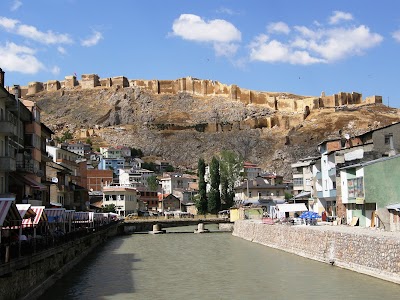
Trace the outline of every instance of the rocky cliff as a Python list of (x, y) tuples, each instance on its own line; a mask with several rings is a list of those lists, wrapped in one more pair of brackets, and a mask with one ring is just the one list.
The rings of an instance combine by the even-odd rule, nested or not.
[(76, 139), (86, 140), (87, 133), (96, 145), (125, 145), (140, 149), (148, 156), (156, 156), (170, 161), (174, 166), (190, 169), (196, 168), (199, 156), (207, 160), (224, 149), (234, 150), (244, 156), (246, 160), (257, 163), (266, 170), (275, 171), (288, 177), (290, 176), (290, 164), (303, 157), (316, 154), (316, 146), (325, 139), (339, 136), (344, 133), (354, 135), (399, 121), (400, 117), (398, 110), (377, 103), (316, 109), (306, 112), (279, 112), (265, 105), (255, 104), (248, 104), (217, 95), (202, 97), (186, 93), (168, 94), (157, 94), (135, 87), (119, 87), (112, 88), (103, 88), (68, 90), (64, 89), (48, 92), (41, 92), (24, 97), (36, 101), (42, 109), (42, 121), (59, 136), (67, 130), (72, 131)]

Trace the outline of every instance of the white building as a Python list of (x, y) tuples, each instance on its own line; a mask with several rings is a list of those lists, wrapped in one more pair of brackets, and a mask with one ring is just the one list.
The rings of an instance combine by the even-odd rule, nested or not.
[(291, 165), (293, 176), (293, 195), (296, 196), (301, 194), (306, 195), (311, 198), (313, 195), (313, 166), (318, 157), (310, 157), (301, 159), (297, 162), (292, 164)]
[(163, 177), (160, 181), (162, 186), (162, 189), (165, 194), (173, 194), (173, 193), (175, 189), (188, 190), (190, 189), (190, 183), (195, 182), (196, 182), (196, 178), (192, 176), (183, 174), (179, 174), (173, 173), (175, 174), (167, 174), (169, 175)]
[(100, 151), (101, 155), (105, 158), (113, 159), (117, 159), (122, 158), (122, 156), (121, 149), (119, 149), (112, 147), (100, 147)]
[(262, 172), (261, 168), (255, 164), (248, 162), (244, 162), (243, 167), (245, 176), (248, 180), (252, 180), (259, 176)]
[(116, 209), (117, 213), (122, 216), (126, 216), (132, 213), (137, 213), (139, 206), (138, 194), (136, 189), (132, 187), (120, 185), (118, 186), (107, 185), (103, 187), (103, 206), (114, 204)]
[(130, 169), (128, 170), (124, 169), (120, 169), (119, 172), (119, 183), (122, 185), (130, 185), (135, 187), (136, 186), (143, 185), (147, 186), (147, 179), (152, 176), (154, 176), (154, 172), (146, 169)]

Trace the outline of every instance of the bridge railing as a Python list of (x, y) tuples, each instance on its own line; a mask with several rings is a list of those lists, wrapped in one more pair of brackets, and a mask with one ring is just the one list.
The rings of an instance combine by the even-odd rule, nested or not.
[(134, 220), (162, 220), (173, 219), (180, 220), (184, 219), (197, 220), (211, 220), (220, 219), (229, 220), (229, 217), (212, 214), (200, 215), (177, 215), (169, 214), (171, 215), (159, 216), (131, 216), (125, 217), (126, 222), (127, 221)]

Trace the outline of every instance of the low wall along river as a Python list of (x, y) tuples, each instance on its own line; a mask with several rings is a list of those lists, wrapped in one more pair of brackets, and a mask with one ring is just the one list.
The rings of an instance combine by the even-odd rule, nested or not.
[(309, 226), (301, 225), (297, 226), (283, 225), (278, 224), (272, 225), (263, 224), (255, 221), (243, 220), (237, 220), (234, 226), (233, 235), (250, 241), (319, 261), (332, 264), (332, 265), (358, 272), (396, 283), (400, 284), (400, 234), (397, 232), (384, 232), (366, 228), (342, 226), (331, 226), (327, 225), (315, 226)]

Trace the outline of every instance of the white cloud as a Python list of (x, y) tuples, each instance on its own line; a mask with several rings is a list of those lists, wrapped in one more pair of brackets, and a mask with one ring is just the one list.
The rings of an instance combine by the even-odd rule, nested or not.
[(65, 48), (60, 46), (59, 47), (58, 45), (57, 50), (60, 54), (65, 55), (67, 52)]
[(283, 34), (288, 34), (290, 33), (290, 29), (288, 25), (286, 23), (282, 22), (276, 22), (274, 23), (270, 23), (267, 27), (267, 31), (272, 34), (272, 33)]
[(53, 66), (50, 71), (53, 75), (59, 75), (60, 72), (60, 68), (57, 66)]
[[(179, 18), (174, 21), (172, 28), (173, 30), (172, 35), (180, 37), (185, 40), (197, 42), (212, 43), (217, 55), (222, 55), (229, 56), (236, 52), (238, 45), (235, 46), (235, 42), (241, 42), (241, 32), (232, 24), (224, 20), (217, 19), (206, 21), (196, 15), (190, 14), (182, 14)], [(225, 48), (226, 52), (223, 52)]]
[(81, 41), (81, 45), (85, 47), (89, 47), (97, 45), (101, 39), (103, 39), (102, 33), (97, 31), (93, 31), (92, 35), (86, 39)]
[(230, 15), (237, 15), (238, 13), (233, 10), (229, 8), (224, 7), (220, 7), (217, 11), (217, 13), (225, 14)]
[(398, 30), (392, 33), (392, 37), (398, 42), (400, 42), (400, 30)]
[(14, 43), (6, 43), (5, 46), (0, 45), (0, 54), (2, 67), (4, 70), (18, 72), (28, 74), (35, 74), (40, 71), (45, 69), (44, 65), (35, 57), (35, 50), (31, 48), (24, 46), (20, 46)]
[(2, 27), (7, 31), (12, 31), (16, 26), (19, 22), (18, 20), (6, 18), (7, 17), (0, 17), (0, 27)]
[(250, 59), (254, 61), (255, 60), (274, 63), (275, 62), (284, 62), (292, 64), (301, 64), (305, 65), (320, 62), (322, 62), (322, 60), (311, 56), (305, 51), (294, 50), (288, 45), (282, 43), (276, 40), (272, 40), (272, 41), (260, 43), (259, 45), (252, 48), (250, 54)]
[(73, 41), (68, 34), (61, 34), (55, 33), (50, 30), (46, 32), (39, 31), (36, 27), (28, 25), (21, 24), (19, 20), (11, 19), (3, 17), (0, 17), (0, 27), (2, 27), (7, 31), (16, 34), (43, 44), (69, 44), (73, 43)]
[(357, 55), (361, 55), (368, 49), (377, 46), (384, 39), (379, 34), (371, 33), (368, 27), (362, 25), (358, 27), (348, 28), (336, 28), (320, 32), (320, 39), (312, 39), (306, 40), (304, 49), (310, 50), (330, 62), (331, 62), (343, 59), (349, 56)]
[(352, 14), (340, 11), (334, 11), (332, 16), (329, 19), (329, 23), (332, 24), (336, 24), (343, 20), (345, 21), (349, 21), (353, 20), (353, 18)]
[[(383, 38), (381, 35), (371, 32), (366, 25), (341, 27), (325, 26), (320, 24), (315, 28), (303, 26), (294, 26), (295, 30), (285, 37), (287, 39), (277, 40), (279, 39), (270, 40), (266, 34), (257, 35), (249, 45), (250, 51), (250, 57), (251, 61), (280, 62), (294, 64), (301, 64), (330, 63), (356, 55), (363, 55), (365, 51), (378, 45), (382, 42)], [(400, 42), (400, 30), (398, 36)], [(339, 15), (336, 11), (334, 15)], [(344, 15), (340, 15), (342, 20)], [(347, 19), (351, 18), (347, 15)]]
[(18, 0), (14, 0), (10, 9), (11, 11), (15, 11), (19, 9), (19, 7), (23, 6), (22, 5), (22, 2)]

